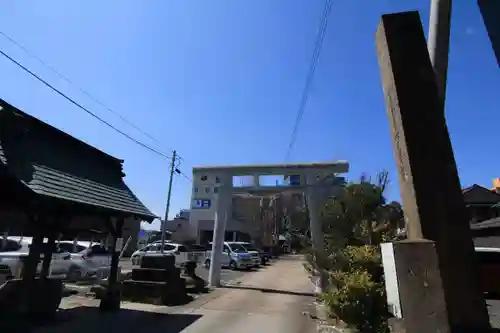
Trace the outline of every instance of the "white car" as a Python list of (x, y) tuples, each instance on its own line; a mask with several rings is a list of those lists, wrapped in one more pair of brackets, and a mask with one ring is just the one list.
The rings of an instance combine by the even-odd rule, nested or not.
[[(7, 239), (0, 239), (0, 270), (10, 277), (14, 276), (21, 265), (21, 259), (27, 257), (29, 253), (32, 241), (32, 237), (7, 237)], [(72, 261), (70, 259), (70, 254), (62, 249), (56, 248), (56, 252), (52, 254), (50, 269), (49, 275), (53, 276), (56, 275), (66, 275), (73, 265)], [(40, 256), (40, 260), (37, 267), (37, 272), (40, 273), (43, 263), (43, 248)], [(44, 239), (44, 246), (46, 246), (48, 240)]]
[(248, 242), (228, 242), (229, 244), (233, 243), (235, 244), (239, 244), (243, 246), (251, 256), (253, 261), (254, 267), (258, 267), (262, 264), (261, 255), (258, 249), (250, 243)]
[[(237, 243), (233, 242), (224, 242), (223, 248), (223, 252), (221, 258), (221, 267), (228, 267), (232, 269), (242, 269), (251, 268), (254, 264), (251, 256), (245, 248), (241, 245)], [(211, 251), (207, 251), (206, 256), (204, 262), (204, 267), (209, 268), (211, 264)], [(210, 242), (210, 247), (212, 244)]]
[(65, 241), (67, 240), (58, 242), (59, 248), (63, 249), (70, 253), (71, 257), (71, 261), (76, 263), (68, 273), (68, 279), (75, 280), (88, 276), (95, 276), (98, 278), (107, 278), (110, 272), (111, 260), (112, 257), (110, 252), (105, 247), (98, 243), (94, 243), (87, 241), (77, 241), (76, 244), (72, 241)]
[[(164, 247), (164, 253), (170, 254), (175, 256), (175, 264), (178, 268), (190, 261), (195, 261), (196, 259), (192, 251), (191, 253), (186, 246), (181, 244), (170, 242), (165, 242)], [(148, 245), (143, 248), (136, 251), (132, 254), (131, 259), (133, 265), (140, 265), (143, 257), (146, 255), (157, 254), (161, 253), (161, 242), (156, 242)]]

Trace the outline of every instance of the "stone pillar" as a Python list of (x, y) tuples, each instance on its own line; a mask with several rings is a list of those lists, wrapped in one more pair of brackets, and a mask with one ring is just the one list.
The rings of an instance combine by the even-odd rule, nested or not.
[(226, 186), (220, 186), (217, 196), (217, 206), (214, 219), (214, 228), (212, 245), (209, 274), (209, 287), (216, 287), (220, 286), (220, 281), (221, 259), (224, 241), (225, 231), (228, 217), (231, 207), (231, 188)]
[(425, 38), (418, 12), (406, 12), (394, 14), (383, 15), (376, 36), (377, 51), (396, 161), (399, 172), (399, 180), (405, 216), (408, 228), (408, 238), (413, 239), (423, 238), (435, 241), (446, 303), (449, 323), (452, 332), (464, 330), (474, 331), (489, 328), (489, 320), (485, 302), (478, 286), (478, 276), (471, 233), (462, 195), (457, 169), (444, 115), (440, 108), (440, 101), (435, 77), (428, 54)]
[(319, 293), (325, 291), (327, 284), (326, 274), (324, 270), (324, 262), (325, 258), (324, 247), (324, 238), (321, 217), (321, 201), (319, 194), (316, 174), (308, 174), (306, 177), (307, 183), (306, 192), (310, 221), (311, 236), (313, 248), (319, 268), (318, 274), (318, 278), (316, 281), (316, 288), (315, 292)]
[[(444, 333), (451, 332), (448, 324), (446, 306), (435, 245), (433, 241), (423, 240), (408, 240), (398, 242), (382, 244), (382, 254), (386, 287), (389, 304), (392, 308), (392, 312), (396, 318), (400, 319), (402, 314), (405, 333), (439, 332)], [(398, 333), (402, 330), (394, 330)]]
[(252, 178), (253, 180), (252, 185), (253, 187), (257, 187), (260, 186), (260, 177), (258, 174), (256, 175), (251, 176), (254, 178)]

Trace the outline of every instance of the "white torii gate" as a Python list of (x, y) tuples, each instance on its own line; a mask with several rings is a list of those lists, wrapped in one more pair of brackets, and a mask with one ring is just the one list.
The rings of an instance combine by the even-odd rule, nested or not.
[[(332, 181), (332, 176), (343, 173), (347, 173), (349, 169), (348, 161), (334, 161), (336, 162), (261, 165), (222, 166), (196, 167), (197, 171), (205, 170), (222, 175), (217, 195), (217, 204), (215, 212), (215, 219), (211, 257), (211, 263), (209, 273), (209, 286), (214, 287), (220, 286), (221, 259), (227, 220), (230, 215), (232, 198), (234, 194), (257, 193), (276, 193), (292, 191), (298, 191), (305, 192), (309, 208), (311, 233), (313, 246), (313, 250), (320, 255), (324, 255), (324, 240), (320, 215), (323, 196), (322, 192), (327, 185), (330, 189), (333, 185), (326, 183), (326, 179)], [(301, 184), (285, 186), (262, 186), (259, 182), (259, 177), (264, 175), (274, 175), (299, 176)], [(253, 186), (233, 187), (233, 176), (254, 176)], [(326, 285), (324, 273), (320, 271), (319, 278), (316, 283), (316, 291), (322, 291)]]

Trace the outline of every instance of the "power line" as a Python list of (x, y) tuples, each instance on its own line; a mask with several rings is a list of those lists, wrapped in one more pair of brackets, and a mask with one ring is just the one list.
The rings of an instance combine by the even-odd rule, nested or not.
[(143, 143), (132, 137), (128, 134), (122, 131), (114, 126), (91, 111), (69, 97), (53, 86), (23, 65), (8, 55), (4, 51), (0, 50), (0, 54), (2, 55), (12, 62), (35, 78), (46, 86), (77, 107), (101, 122), (133, 142), (146, 149), (152, 152), (165, 158), (171, 158), (163, 153)]
[(326, 0), (324, 9), (323, 10), (323, 14), (321, 18), (320, 27), (317, 34), (314, 51), (311, 60), (304, 88), (302, 92), (296, 119), (294, 125), (290, 142), (286, 153), (285, 160), (289, 158), (296, 140), (298, 129), (304, 113), (308, 98), (309, 93), (312, 83), (317, 65), (318, 61), (321, 51), (324, 38), (326, 32), (331, 11), (332, 7), (332, 0)]
[[(77, 85), (59, 71), (52, 66), (47, 63), (13, 38), (0, 30), (0, 35), (1, 35), (15, 45), (21, 49), (27, 54), (31, 57), (35, 59), (40, 63), (69, 84), (73, 86), (97, 104), (118, 117), (124, 122), (152, 140), (161, 145), (164, 144), (158, 140), (151, 135), (134, 124), (126, 118), (119, 113), (115, 111), (96, 98), (87, 91)], [(166, 155), (163, 151), (162, 153)]]
[(180, 172), (179, 174), (182, 176), (190, 182), (192, 182), (191, 178), (190, 178), (186, 175), (184, 173)]
[(184, 160), (181, 158), (179, 158), (177, 159), (178, 163), (175, 167), (175, 171), (177, 174), (182, 176), (189, 181), (192, 182), (192, 180), (179, 169), (180, 163), (181, 165), (181, 160)]

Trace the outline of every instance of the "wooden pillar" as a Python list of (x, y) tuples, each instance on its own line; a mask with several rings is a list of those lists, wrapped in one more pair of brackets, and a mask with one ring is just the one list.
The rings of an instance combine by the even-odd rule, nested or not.
[(121, 218), (117, 220), (115, 228), (115, 232), (113, 236), (113, 240), (111, 248), (112, 248), (112, 254), (111, 267), (109, 280), (110, 286), (112, 282), (113, 283), (116, 284), (117, 280), (119, 260), (119, 254), (121, 250), (117, 250), (116, 245), (117, 240), (122, 237), (122, 235), (124, 220), (125, 219)]
[(121, 293), (121, 289), (118, 280), (119, 251), (117, 251), (116, 246), (117, 239), (122, 237), (122, 231), (124, 223), (124, 218), (120, 216), (116, 221), (115, 225), (113, 225), (112, 221), (108, 221), (107, 224), (113, 240), (110, 248), (112, 255), (111, 265), (110, 270), (110, 274), (108, 278), (108, 283), (107, 294), (102, 300), (100, 304), (100, 310), (105, 311), (115, 311), (120, 309)]
[(56, 219), (52, 219), (47, 227), (46, 235), (48, 239), (46, 245), (43, 249), (44, 259), (43, 257), (42, 267), (40, 275), (40, 279), (46, 279), (49, 274), (50, 276), (50, 267), (53, 254), (56, 252), (56, 245), (55, 243), (57, 235), (57, 231), (56, 229), (58, 224)]
[(409, 238), (414, 239), (424, 238), (435, 241), (449, 321), (452, 332), (468, 330), (472, 332), (490, 327), (486, 305), (478, 285), (478, 276), (470, 228), (465, 209), (456, 165), (444, 114), (440, 109), (439, 96), (435, 77), (428, 54), (425, 38), (418, 12), (406, 12), (394, 14), (383, 15), (376, 34), (376, 45), (396, 161), (399, 172), (399, 180)]
[(30, 221), (33, 225), (33, 229), (34, 233), (32, 238), (32, 242), (29, 251), (29, 253), (24, 263), (22, 276), (23, 280), (27, 285), (31, 285), (30, 282), (34, 280), (36, 275), (37, 269), (38, 264), (40, 260), (40, 255), (42, 250), (43, 240), (43, 235), (41, 226), (42, 220), (39, 216), (35, 215), (30, 217)]
[(30, 219), (29, 223), (32, 224), (33, 233), (32, 242), (30, 247), (28, 256), (21, 259), (24, 261), (22, 271), (22, 279), (23, 289), (20, 296), (19, 309), (21, 313), (29, 313), (31, 309), (30, 310), (31, 299), (37, 295), (35, 285), (35, 280), (43, 242), (43, 235), (41, 226), (42, 220), (38, 215), (33, 215), (28, 218)]
[(500, 19), (499, 21), (500, 13), (500, 1), (496, 0), (478, 0), (478, 4), (486, 29), (488, 33), (497, 62), (498, 66), (500, 66)]

